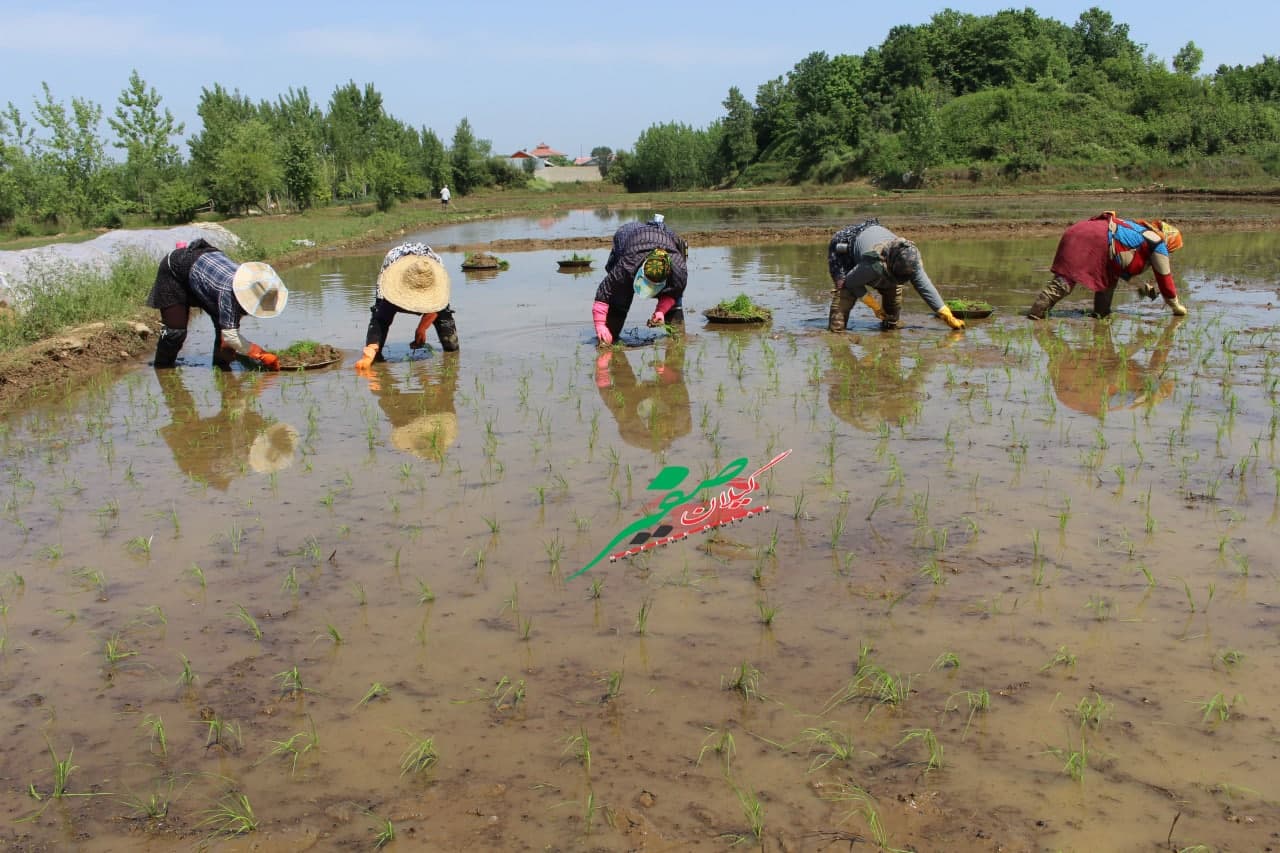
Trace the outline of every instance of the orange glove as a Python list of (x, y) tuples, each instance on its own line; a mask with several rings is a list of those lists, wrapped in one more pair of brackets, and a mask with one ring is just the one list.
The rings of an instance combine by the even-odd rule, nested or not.
[(433, 312), (422, 315), (417, 327), (413, 340), (409, 347), (412, 349), (418, 349), (426, 346), (426, 333), (437, 317), (437, 313)]
[(369, 371), (376, 356), (380, 348), (378, 344), (374, 343), (366, 345), (363, 349), (363, 357), (356, 362), (354, 366), (357, 372), (364, 373)]
[(269, 370), (277, 371), (280, 369), (278, 356), (264, 350), (258, 344), (251, 344), (248, 354), (249, 358), (259, 363)]

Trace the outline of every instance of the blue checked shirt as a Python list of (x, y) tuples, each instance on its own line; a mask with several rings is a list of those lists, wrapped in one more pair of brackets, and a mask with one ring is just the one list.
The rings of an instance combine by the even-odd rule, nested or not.
[(189, 278), (189, 288), (197, 303), (213, 320), (222, 337), (223, 346), (230, 348), (241, 354), (247, 353), (252, 344), (239, 335), (240, 320), (246, 313), (240, 305), (234, 294), (233, 281), (239, 265), (220, 251), (204, 253), (193, 264)]

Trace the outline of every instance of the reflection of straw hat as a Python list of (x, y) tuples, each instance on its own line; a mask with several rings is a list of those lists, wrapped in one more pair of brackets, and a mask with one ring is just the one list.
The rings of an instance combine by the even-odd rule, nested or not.
[(260, 318), (271, 318), (282, 312), (287, 304), (288, 290), (276, 272), (270, 265), (260, 262), (248, 262), (239, 265), (233, 280), (234, 295), (242, 308), (251, 315)]
[(390, 438), (392, 445), (402, 451), (423, 457), (437, 457), (457, 440), (458, 426), (456, 413), (450, 412), (438, 412), (424, 415), (403, 426), (394, 428), (391, 433)]
[(379, 292), (383, 298), (409, 313), (424, 313), (437, 312), (447, 307), (450, 301), (450, 283), (448, 274), (442, 263), (426, 255), (404, 255), (381, 272), (378, 281)]
[(299, 437), (298, 432), (292, 426), (282, 423), (276, 423), (258, 435), (251, 446), (248, 459), (250, 467), (258, 473), (272, 473), (283, 469), (292, 464), (296, 445)]

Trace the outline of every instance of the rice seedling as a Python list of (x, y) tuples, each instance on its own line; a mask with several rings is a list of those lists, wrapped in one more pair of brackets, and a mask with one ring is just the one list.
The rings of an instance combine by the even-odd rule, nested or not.
[(969, 714), (962, 732), (962, 742), (966, 736), (973, 719), (977, 713), (989, 711), (990, 707), (990, 698), (989, 691), (985, 689), (977, 691), (962, 691), (949, 697), (944, 706), (944, 711), (958, 710), (958, 704), (957, 697), (963, 696), (968, 706)]
[(1214, 658), (1214, 662), (1215, 666), (1220, 663), (1225, 668), (1229, 670), (1240, 663), (1244, 656), (1242, 652), (1233, 648), (1226, 648), (1218, 651)]
[[(738, 799), (748, 825), (748, 829), (751, 835), (757, 842), (761, 841), (764, 829), (765, 815), (763, 804), (755, 792), (748, 788), (736, 786), (731, 783), (731, 787)], [(742, 840), (747, 840), (741, 836)]]
[(141, 536), (135, 536), (126, 542), (126, 547), (131, 553), (149, 557), (151, 552), (152, 543), (154, 536), (143, 537)]
[(919, 573), (921, 576), (930, 580), (933, 585), (940, 585), (946, 582), (942, 573), (940, 565), (936, 557), (928, 560), (922, 566)]
[(87, 567), (81, 567), (72, 571), (72, 577), (79, 581), (82, 588), (96, 590), (99, 601), (106, 601), (108, 597), (107, 591), (108, 585), (107, 579), (104, 573), (98, 569)]
[(918, 728), (907, 731), (896, 747), (900, 747), (912, 741), (919, 740), (925, 747), (927, 751), (927, 760), (924, 773), (941, 768), (943, 764), (943, 749), (931, 728)]
[(192, 563), (187, 572), (199, 585), (203, 591), (207, 586), (207, 581), (204, 572), (198, 564)]
[(495, 536), (499, 534), (502, 526), (496, 517), (488, 517), (482, 516), (482, 518), (490, 530), (491, 535)]
[(808, 754), (813, 755), (807, 772), (811, 773), (822, 769), (835, 762), (846, 762), (852, 760), (856, 751), (852, 737), (826, 728), (811, 727), (802, 731), (800, 737), (809, 744)]
[(204, 818), (196, 828), (208, 827), (214, 837), (227, 837), (245, 834), (255, 831), (258, 827), (258, 822), (247, 795), (241, 792), (232, 790), (227, 793), (215, 806), (204, 813)]
[(401, 777), (407, 774), (423, 775), (439, 762), (439, 753), (433, 738), (418, 736), (402, 730), (403, 734), (410, 738), (411, 742), (409, 746), (402, 755), (400, 761)]
[(1082, 729), (1089, 728), (1095, 730), (1099, 729), (1103, 721), (1110, 716), (1115, 705), (1104, 701), (1096, 691), (1093, 698), (1083, 697), (1075, 708), (1075, 715), (1079, 724)]
[(344, 638), (337, 627), (330, 623), (327, 623), (326, 628), (326, 634), (335, 646), (341, 646), (344, 642)]
[(380, 682), (374, 682), (369, 689), (360, 700), (356, 703), (355, 707), (360, 708), (376, 699), (386, 698), (389, 694), (389, 690)]
[(645, 635), (647, 631), (647, 624), (653, 603), (652, 599), (645, 599), (640, 606), (635, 623), (635, 633), (641, 636)]
[(318, 748), (318, 736), (315, 729), (314, 721), (308, 714), (309, 731), (297, 732), (284, 741), (271, 741), (272, 747), (269, 755), (283, 757), (289, 760), (291, 767), (290, 774), (295, 775), (298, 761), (309, 752)]
[(285, 575), (281, 585), (281, 590), (287, 594), (296, 596), (299, 591), (299, 587), (296, 567), (291, 566)]
[(435, 595), (430, 586), (425, 580), (418, 578), (418, 584), (419, 590), (417, 600), (419, 604), (428, 604), (435, 601)]
[(724, 772), (728, 775), (731, 759), (736, 753), (736, 747), (733, 735), (728, 729), (717, 730), (707, 727), (708, 735), (703, 739), (701, 747), (695, 762), (695, 766), (700, 766), (702, 760), (707, 752), (711, 752), (723, 759), (724, 765)]
[(137, 651), (129, 650), (124, 647), (123, 642), (118, 633), (114, 633), (104, 641), (104, 645), (103, 654), (108, 666), (113, 667), (120, 662), (136, 655)]
[(228, 750), (234, 750), (243, 744), (239, 725), (233, 721), (226, 721), (219, 717), (216, 713), (208, 714), (208, 719), (202, 719), (197, 723), (206, 726), (206, 750), (216, 745)]
[(180, 654), (179, 656), (183, 664), (182, 669), (176, 683), (180, 686), (186, 688), (192, 688), (198, 677), (192, 670), (191, 663), (185, 654)]
[(570, 735), (566, 738), (563, 753), (569, 754), (571, 758), (583, 766), (585, 772), (589, 776), (591, 768), (591, 747), (589, 737), (585, 726), (580, 726), (577, 733)]
[(793, 519), (798, 520), (802, 518), (805, 514), (804, 510), (804, 506), (806, 498), (805, 490), (802, 486), (799, 491), (793, 498)]
[(1068, 667), (1066, 668), (1074, 667), (1077, 659), (1075, 655), (1065, 646), (1060, 646), (1048, 663), (1041, 667), (1041, 672), (1049, 670), (1057, 666)]
[(593, 580), (588, 589), (587, 600), (599, 600), (602, 596), (602, 589), (605, 579), (602, 577), (597, 576)]
[(944, 652), (937, 657), (929, 669), (932, 670), (951, 669), (960, 667), (960, 658), (953, 652)]
[(1243, 697), (1238, 694), (1229, 699), (1221, 692), (1198, 704), (1202, 715), (1202, 721), (1206, 723), (1213, 721), (1221, 723), (1229, 720), (1235, 706), (1243, 702)]
[(261, 641), (262, 637), (262, 632), (253, 616), (247, 611), (243, 605), (237, 604), (235, 610), (229, 612), (229, 614), (240, 620), (249, 630), (256, 641)]
[(1082, 781), (1087, 770), (1089, 753), (1085, 740), (1082, 735), (1078, 749), (1072, 746), (1069, 738), (1067, 748), (1050, 748), (1048, 751), (1063, 761), (1062, 771), (1075, 781)]
[(1115, 610), (1115, 605), (1110, 599), (1098, 593), (1093, 593), (1084, 606), (1093, 613), (1094, 619), (1098, 621), (1105, 621), (1113, 617)]
[(770, 603), (766, 600), (762, 599), (756, 602), (760, 623), (767, 627), (771, 627), (780, 608), (776, 605)]
[(875, 801), (874, 797), (862, 788), (851, 783), (844, 783), (834, 794), (823, 797), (831, 801), (850, 804), (850, 809), (840, 823), (855, 815), (861, 816), (866, 824), (871, 839), (878, 849), (891, 851), (895, 848), (889, 847), (887, 832), (874, 805)]
[(598, 680), (605, 685), (605, 692), (602, 698), (602, 702), (610, 702), (618, 698), (621, 692), (624, 676), (624, 669), (610, 671), (603, 677)]
[(824, 714), (843, 704), (857, 700), (871, 701), (873, 705), (867, 714), (868, 718), (878, 706), (885, 705), (898, 708), (905, 703), (910, 695), (912, 677), (892, 673), (877, 664), (864, 659), (868, 650), (864, 647), (858, 668), (853, 678), (830, 699), (824, 709)]
[(744, 660), (737, 668), (721, 678), (721, 689), (740, 693), (744, 699), (754, 699), (763, 700), (763, 696), (760, 692), (761, 671)]
[(159, 755), (163, 757), (167, 755), (167, 739), (163, 720), (159, 715), (147, 714), (140, 726), (150, 731), (150, 751), (154, 753), (158, 746)]
[(522, 618), (519, 621), (519, 637), (521, 641), (528, 641), (531, 635), (532, 621), (532, 617)]
[(557, 532), (549, 542), (543, 544), (550, 566), (550, 573), (555, 574), (558, 572), (561, 559), (565, 550), (565, 545), (560, 539)]
[(396, 836), (395, 826), (390, 819), (377, 816), (369, 813), (378, 822), (374, 836), (374, 849), (377, 850), (381, 849), (395, 840)]
[(60, 799), (70, 795), (67, 790), (70, 777), (74, 771), (80, 768), (72, 763), (74, 748), (69, 748), (65, 758), (59, 759), (50, 741), (46, 739), (52, 763), (52, 775), (53, 781), (51, 791), (49, 795), (52, 799)]
[(352, 582), (352, 591), (358, 606), (363, 607), (367, 605), (367, 596), (364, 586), (358, 582)]

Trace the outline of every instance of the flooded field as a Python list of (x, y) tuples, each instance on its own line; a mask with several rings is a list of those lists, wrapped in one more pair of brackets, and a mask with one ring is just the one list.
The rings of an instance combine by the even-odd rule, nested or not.
[[(556, 272), (557, 251), (512, 252), (498, 274), (468, 278), (449, 254), (462, 352), (410, 355), (411, 318), (393, 325), (386, 363), (367, 381), (348, 367), (362, 344), (378, 257), (334, 258), (289, 271), (290, 309), (275, 322), (245, 321), (246, 336), (276, 347), (305, 336), (345, 348), (347, 364), (305, 374), (218, 373), (209, 368), (210, 330), (195, 319), (178, 370), (134, 369), (13, 415), (0, 426), (5, 498), (0, 549), (0, 846), (13, 850), (327, 849), (536, 850), (720, 850), (735, 844), (772, 850), (1265, 850), (1280, 846), (1275, 754), (1280, 745), (1280, 592), (1274, 555), (1280, 504), (1276, 233), (1192, 235), (1174, 265), (1190, 317), (1125, 293), (1111, 322), (1089, 320), (1079, 293), (1038, 325), (1019, 316), (1046, 279), (1055, 239), (921, 242), (925, 264), (945, 297), (990, 300), (997, 313), (953, 334), (908, 290), (901, 331), (884, 335), (861, 305), (845, 335), (827, 334), (825, 244), (693, 248), (683, 335), (643, 328), (650, 302), (636, 301), (624, 350), (596, 352), (588, 309), (607, 251), (588, 275)], [(714, 499), (727, 471), (754, 471), (789, 449), (752, 494), (771, 511), (616, 562), (596, 558), (671, 493)], [(766, 328), (723, 330), (705, 325), (699, 312), (741, 292), (775, 311)]]

